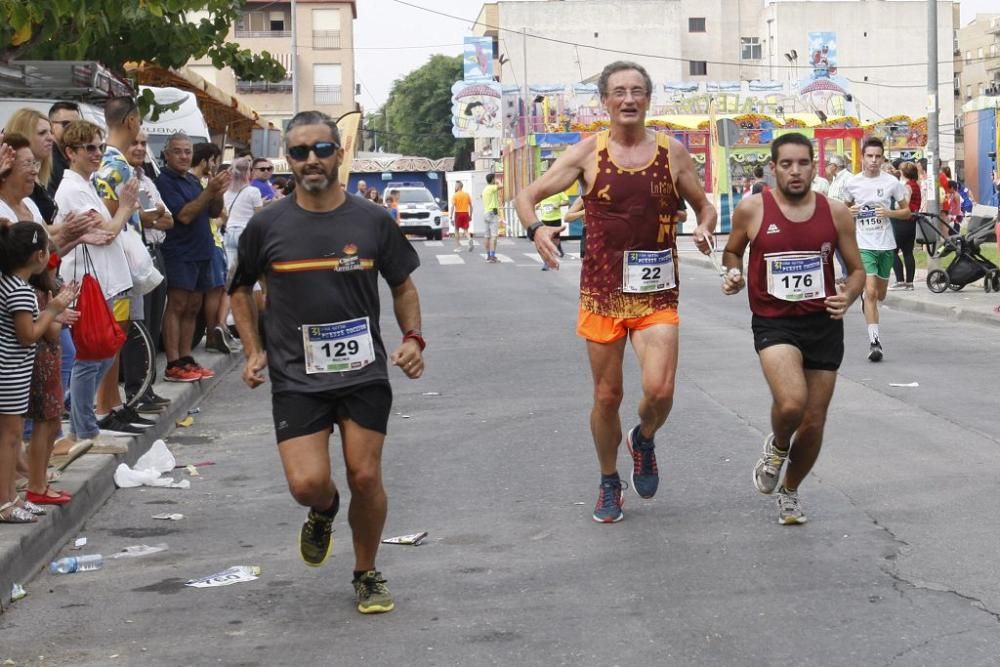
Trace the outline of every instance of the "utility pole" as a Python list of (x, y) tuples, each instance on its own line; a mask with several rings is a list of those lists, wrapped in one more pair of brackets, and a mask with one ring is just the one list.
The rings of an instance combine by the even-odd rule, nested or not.
[(291, 51), (290, 58), (292, 70), (291, 85), (292, 83), (293, 111), (293, 116), (299, 112), (299, 94), (298, 77), (297, 54), (297, 35), (296, 0), (291, 0)]
[(927, 212), (935, 214), (939, 212), (939, 205), (937, 197), (938, 170), (935, 162), (939, 159), (939, 124), (938, 73), (938, 23), (937, 0), (927, 0), (928, 41), (927, 46), (928, 62), (927, 85), (928, 105), (927, 110), (928, 130), (926, 152), (926, 156), (928, 163), (928, 174), (933, 181), (928, 191)]

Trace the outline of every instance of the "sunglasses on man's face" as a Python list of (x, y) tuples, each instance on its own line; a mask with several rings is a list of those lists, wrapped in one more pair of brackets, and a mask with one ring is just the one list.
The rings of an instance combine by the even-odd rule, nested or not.
[(269, 172), (273, 171), (273, 166), (265, 166), (263, 167), (256, 167), (257, 170), (262, 171)]
[(340, 147), (336, 142), (318, 142), (311, 145), (300, 145), (289, 147), (286, 152), (289, 157), (297, 161), (304, 161), (308, 159), (310, 152), (315, 153), (316, 157), (320, 159), (324, 159), (329, 157), (335, 153)]

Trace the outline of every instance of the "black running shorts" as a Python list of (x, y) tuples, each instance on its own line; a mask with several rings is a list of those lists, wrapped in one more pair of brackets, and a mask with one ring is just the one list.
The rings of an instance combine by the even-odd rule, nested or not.
[(763, 349), (774, 345), (785, 344), (791, 345), (799, 349), (803, 357), (803, 367), (807, 369), (837, 371), (842, 361), (844, 353), (844, 335), (843, 320), (834, 320), (826, 313), (818, 313), (810, 315), (788, 318), (770, 318), (753, 315), (752, 322), (755, 349), (758, 353)]
[(341, 419), (350, 419), (364, 428), (385, 434), (392, 403), (392, 390), (387, 382), (376, 382), (353, 387), (316, 393), (283, 392), (273, 394), (272, 399), (276, 438), (278, 443), (294, 438), (313, 434), (331, 428)]

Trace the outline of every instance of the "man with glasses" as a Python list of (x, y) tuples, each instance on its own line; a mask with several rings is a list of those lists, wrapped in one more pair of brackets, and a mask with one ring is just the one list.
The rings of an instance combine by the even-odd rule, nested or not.
[(154, 182), (176, 224), (168, 230), (161, 248), (165, 262), (168, 297), (162, 332), (167, 366), (164, 380), (175, 382), (193, 382), (214, 377), (214, 372), (198, 364), (192, 355), (192, 344), (198, 313), (201, 309), (205, 293), (218, 286), (212, 272), (212, 262), (216, 247), (212, 236), (210, 218), (219, 216), (223, 208), (223, 195), (231, 181), (231, 173), (226, 170), (210, 178), (205, 189), (191, 171), (194, 150), (191, 140), (186, 134), (177, 133), (170, 136), (164, 149), (165, 167)]
[(623, 484), (619, 477), (616, 460), (622, 437), (619, 409), (623, 396), (623, 357), (627, 339), (631, 341), (640, 365), (643, 395), (638, 408), (639, 423), (627, 433), (626, 442), (633, 459), (632, 487), (641, 498), (651, 498), (657, 491), (659, 478), (653, 437), (667, 419), (672, 407), (678, 352), (678, 278), (675, 235), (684, 200), (691, 205), (699, 221), (693, 237), (701, 252), (709, 253), (708, 239), (716, 226), (716, 212), (703, 191), (689, 153), (675, 138), (644, 127), (653, 85), (647, 71), (637, 63), (617, 61), (604, 68), (598, 80), (599, 93), (610, 117), (610, 130), (590, 136), (566, 151), (541, 178), (526, 187), (516, 199), (517, 215), (547, 266), (559, 268), (555, 240), (562, 227), (547, 227), (535, 218), (535, 206), (546, 197), (566, 190), (575, 182), (581, 182), (587, 223), (587, 249), (581, 272), (577, 333), (586, 340), (594, 386), (590, 421), (601, 473), (598, 498), (592, 519), (609, 524), (622, 520)]
[(267, 158), (257, 158), (253, 161), (251, 173), (252, 175), (251, 185), (258, 189), (261, 193), (262, 199), (266, 204), (278, 198), (277, 194), (270, 182), (270, 179), (273, 174), (273, 165)]
[[(242, 379), (253, 389), (265, 382), (264, 370), (267, 366), (272, 386), (273, 416), (279, 452), (291, 494), (297, 502), (311, 509), (299, 537), (300, 555), (308, 566), (323, 565), (332, 550), (332, 525), (339, 507), (339, 494), (331, 477), (329, 441), (334, 425), (339, 428), (351, 500), (348, 518), (352, 530), (355, 554), (354, 581), (357, 609), (364, 614), (392, 611), (394, 601), (375, 562), (388, 507), (382, 482), (381, 455), (393, 398), (388, 379), (388, 362), (399, 367), (408, 378), (419, 378), (423, 371), (421, 320), (417, 290), (409, 275), (419, 266), (419, 258), (386, 210), (345, 192), (337, 176), (344, 156), (336, 123), (325, 114), (309, 110), (295, 115), (286, 129), (287, 155), (296, 184), (294, 194), (254, 214), (240, 238), (237, 269), (230, 287), (232, 308), (247, 359)], [(388, 283), (403, 341), (389, 354), (380, 336), (379, 275)], [(262, 349), (252, 291), (255, 283), (263, 278), (267, 284), (266, 352)]]
[(65, 170), (69, 165), (64, 151), (65, 147), (62, 141), (63, 132), (71, 122), (81, 120), (81, 114), (77, 102), (61, 101), (53, 104), (48, 113), (55, 144), (53, 151), (52, 173), (47, 187), (50, 196), (54, 197)]

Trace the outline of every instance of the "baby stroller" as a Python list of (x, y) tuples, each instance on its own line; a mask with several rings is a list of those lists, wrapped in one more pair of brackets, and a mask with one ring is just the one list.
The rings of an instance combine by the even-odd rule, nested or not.
[(934, 293), (942, 293), (948, 289), (959, 291), (967, 285), (983, 278), (985, 292), (1000, 292), (1000, 269), (981, 253), (981, 247), (992, 230), (992, 226), (985, 226), (972, 233), (947, 235), (941, 231), (942, 226), (947, 229), (947, 224), (940, 216), (927, 213), (915, 213), (915, 217), (920, 236), (928, 247), (929, 254), (939, 262), (953, 254), (950, 264), (943, 268), (933, 268), (928, 271), (926, 282), (929, 290)]

